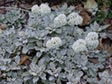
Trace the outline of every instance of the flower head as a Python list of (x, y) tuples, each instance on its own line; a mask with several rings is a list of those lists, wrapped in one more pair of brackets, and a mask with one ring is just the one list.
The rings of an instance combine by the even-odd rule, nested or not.
[(47, 41), (46, 46), (48, 49), (60, 47), (62, 45), (62, 41), (61, 38), (57, 37), (52, 37), (51, 39)]
[(86, 45), (88, 48), (89, 49), (94, 49), (98, 47), (99, 41), (97, 40), (86, 40), (87, 45), (86, 43)]
[(40, 12), (42, 15), (49, 14), (51, 12), (51, 8), (47, 5), (49, 4), (41, 4), (40, 7)]
[(78, 25), (82, 24), (83, 20), (83, 19), (78, 13), (74, 12), (70, 14), (69, 14), (67, 18), (68, 20), (68, 24), (72, 26), (77, 25)]
[(33, 5), (31, 9), (32, 13), (34, 13), (38, 14), (40, 11), (39, 6), (38, 5), (34, 5), (34, 7)]
[(61, 14), (57, 16), (54, 20), (54, 25), (55, 27), (59, 27), (63, 26), (67, 23), (67, 19), (65, 15), (63, 14)]
[(85, 39), (92, 40), (97, 40), (98, 38), (98, 34), (95, 32), (92, 32), (88, 33), (88, 34)]
[(78, 53), (82, 51), (87, 51), (86, 45), (86, 41), (82, 39), (78, 39), (80, 40), (75, 41), (73, 45), (72, 44), (72, 48), (76, 54), (77, 53)]
[(99, 43), (98, 38), (98, 34), (95, 32), (92, 32), (88, 33), (88, 34), (85, 39), (87, 44), (86, 44), (88, 48), (89, 49), (93, 49), (97, 48)]

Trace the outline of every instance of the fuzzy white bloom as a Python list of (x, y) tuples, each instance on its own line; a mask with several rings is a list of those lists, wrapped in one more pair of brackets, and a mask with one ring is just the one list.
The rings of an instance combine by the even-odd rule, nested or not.
[(93, 49), (97, 48), (99, 43), (98, 38), (98, 34), (95, 32), (92, 32), (88, 33), (88, 34), (85, 39), (87, 47), (89, 48), (87, 49)]
[(32, 13), (34, 13), (38, 14), (40, 11), (40, 9), (38, 5), (34, 5), (34, 7), (33, 5), (31, 9)]
[(51, 8), (47, 5), (49, 4), (41, 4), (40, 7), (40, 13), (43, 15), (51, 13)]
[(80, 40), (75, 41), (73, 45), (72, 44), (72, 48), (76, 54), (77, 53), (78, 53), (82, 51), (87, 51), (86, 45), (86, 41), (82, 39), (78, 39)]
[(46, 46), (48, 49), (60, 47), (62, 45), (62, 41), (61, 38), (57, 37), (52, 37), (51, 39), (47, 41)]
[(56, 27), (60, 27), (66, 25), (67, 21), (67, 19), (65, 15), (66, 14), (61, 14), (57, 16), (54, 20), (54, 26)]
[(83, 20), (83, 19), (78, 13), (74, 12), (70, 14), (69, 14), (67, 18), (68, 22), (68, 24), (72, 26), (77, 25), (78, 25), (82, 24)]
[(87, 34), (86, 39), (91, 40), (98, 40), (98, 33), (94, 32), (90, 32), (89, 34), (88, 32), (88, 36)]
[(89, 48), (87, 49), (94, 49), (98, 47), (99, 41), (97, 40), (87, 40), (86, 38), (86, 44), (87, 42), (86, 46)]

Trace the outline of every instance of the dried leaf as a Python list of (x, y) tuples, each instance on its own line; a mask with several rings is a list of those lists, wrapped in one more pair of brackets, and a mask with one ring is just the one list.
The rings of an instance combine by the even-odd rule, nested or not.
[[(0, 8), (0, 13), (2, 14), (6, 14), (7, 10), (6, 12), (5, 8)], [(0, 1), (0, 3), (1, 3), (1, 2)]]
[(82, 26), (87, 25), (91, 22), (91, 16), (89, 14), (84, 8), (81, 4), (77, 4), (79, 5), (75, 6), (75, 9), (79, 11), (80, 11), (80, 15), (83, 17), (83, 21)]
[(107, 28), (107, 32), (105, 33), (107, 33), (107, 37), (111, 39), (112, 41), (112, 24), (111, 26)]
[(79, 11), (80, 11), (84, 10), (84, 7), (80, 4), (79, 4), (75, 6), (75, 9)]
[(82, 26), (87, 25), (91, 22), (91, 17), (88, 13), (88, 12), (84, 10), (80, 12), (80, 15), (83, 17), (83, 21)]
[(60, 7), (66, 8), (67, 6), (67, 4), (66, 3), (62, 3), (57, 5), (52, 5), (51, 8), (53, 10), (55, 10)]
[(98, 59), (96, 58), (88, 58), (89, 61), (95, 64), (99, 63)]
[(107, 50), (109, 53), (111, 49), (111, 43), (109, 38), (101, 38), (99, 42), (99, 44), (98, 49), (103, 50)]
[(0, 23), (0, 29), (4, 30), (5, 29), (7, 28), (7, 25), (5, 24)]
[(20, 7), (24, 9), (29, 9), (33, 6), (30, 4), (20, 4)]
[(100, 38), (99, 42), (98, 49), (103, 49), (103, 47), (102, 38)]
[(27, 55), (22, 55), (20, 61), (19, 65), (26, 64), (28, 62), (29, 58)]
[(51, 7), (52, 10), (56, 10), (58, 7), (58, 5), (55, 5)]

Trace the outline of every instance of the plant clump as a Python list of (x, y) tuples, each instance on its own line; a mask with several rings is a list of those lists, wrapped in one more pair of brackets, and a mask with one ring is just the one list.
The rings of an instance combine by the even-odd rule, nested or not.
[(0, 33), (0, 84), (55, 84), (107, 84), (105, 83), (111, 84), (111, 79), (112, 75), (110, 71), (109, 70), (105, 68), (106, 61), (105, 61), (108, 55), (107, 51), (105, 50), (99, 50), (98, 47), (99, 43), (100, 45), (99, 39), (105, 34), (104, 31), (107, 27), (105, 25), (101, 26), (96, 22), (91, 23), (91, 24), (86, 26), (85, 29), (82, 29), (81, 24), (82, 24), (84, 19), (83, 18), (80, 14), (80, 11), (77, 11), (73, 6), (69, 6), (66, 4), (64, 4), (58, 8), (54, 9), (50, 8), (48, 4), (44, 3), (43, 2), (40, 6), (36, 5), (32, 6), (31, 11), (24, 11), (28, 13), (28, 19), (26, 20), (25, 15), (22, 11), (24, 10), (20, 9), (14, 8), (10, 11), (9, 11), (5, 14), (0, 14), (0, 21), (5, 24), (7, 24), (7, 28)]

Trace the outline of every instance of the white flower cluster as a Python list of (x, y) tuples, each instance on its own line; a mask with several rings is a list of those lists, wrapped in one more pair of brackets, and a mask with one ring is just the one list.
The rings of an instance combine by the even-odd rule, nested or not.
[(86, 45), (86, 41), (82, 39), (78, 39), (80, 40), (75, 41), (73, 45), (72, 46), (73, 49), (75, 53), (78, 53), (82, 51), (87, 51)]
[(31, 9), (32, 13), (34, 13), (39, 14), (39, 12), (42, 16), (43, 15), (51, 13), (51, 8), (47, 5), (49, 4), (41, 4), (40, 6), (36, 5), (34, 5)]
[(57, 37), (52, 37), (51, 39), (47, 41), (46, 46), (48, 49), (55, 48), (57, 48), (61, 46), (62, 45), (62, 41), (61, 38)]
[(61, 14), (57, 16), (54, 20), (54, 26), (56, 27), (60, 27), (66, 25), (67, 21), (67, 19), (65, 15), (66, 14)]
[(56, 27), (60, 27), (66, 25), (67, 23), (71, 26), (77, 25), (81, 25), (83, 21), (83, 19), (78, 13), (74, 12), (69, 15), (68, 16), (67, 18), (65, 14), (61, 14), (57, 16), (54, 20), (54, 26)]
[[(60, 27), (66, 25), (67, 23), (72, 26), (77, 25), (81, 25), (83, 21), (83, 19), (78, 13), (74, 12), (72, 12), (72, 13), (68, 15), (68, 16), (67, 18), (65, 14), (61, 14), (57, 16), (54, 20), (54, 27)], [(32, 13), (37, 14), (41, 14), (43, 17), (46, 13), (47, 14), (51, 13), (51, 8), (47, 5), (49, 4), (41, 4), (40, 6), (36, 5), (34, 5), (31, 9)], [(67, 22), (67, 20), (68, 20), (68, 21)]]
[(88, 34), (85, 39), (86, 41), (86, 42), (88, 49), (93, 49), (97, 48), (97, 47), (99, 43), (98, 38), (98, 34), (95, 32), (92, 32), (88, 33)]
[(89, 49), (93, 49), (97, 48), (97, 47), (99, 43), (98, 38), (98, 34), (95, 32), (92, 32), (88, 33), (88, 34), (85, 39), (86, 40), (80, 39), (74, 42), (73, 46), (72, 44), (72, 48), (76, 54), (77, 53), (78, 53), (82, 51), (87, 51), (87, 47)]
[(68, 24), (72, 26), (77, 25), (81, 25), (83, 21), (83, 19), (78, 13), (74, 12), (70, 14), (69, 14), (67, 18), (68, 22)]
[(49, 4), (41, 4), (40, 7), (40, 13), (43, 15), (51, 13), (51, 8), (47, 5)]
[(34, 5), (31, 9), (32, 13), (40, 14), (38, 13), (40, 13), (40, 9), (38, 5)]

